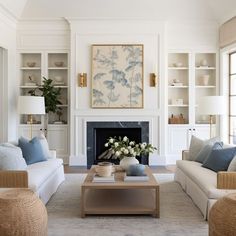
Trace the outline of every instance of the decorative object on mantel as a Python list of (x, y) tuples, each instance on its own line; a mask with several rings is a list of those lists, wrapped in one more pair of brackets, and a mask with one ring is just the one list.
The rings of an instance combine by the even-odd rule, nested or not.
[(79, 73), (78, 76), (78, 83), (79, 87), (87, 87), (87, 73)]
[(122, 45), (116, 44), (118, 45), (92, 45), (92, 107), (95, 108), (143, 108), (143, 45), (139, 44), (134, 44)]
[(119, 158), (120, 160), (120, 165), (124, 170), (128, 170), (129, 165), (139, 164), (139, 161), (134, 157), (142, 155), (148, 155), (149, 153), (153, 153), (156, 148), (157, 147), (154, 147), (150, 144), (144, 143), (146, 142), (136, 144), (135, 141), (130, 141), (128, 137), (124, 136), (123, 138), (121, 137), (111, 137), (109, 138), (107, 143), (105, 143), (105, 147), (110, 147), (109, 150), (108, 154), (112, 153), (112, 155), (107, 155), (105, 158), (104, 156), (101, 158), (115, 159)]
[(185, 124), (186, 123), (186, 119), (184, 118), (182, 113), (176, 116), (172, 114), (170, 118), (169, 119), (169, 124)]
[[(43, 77), (43, 83), (42, 85), (38, 85), (36, 88), (32, 89), (28, 92), (31, 96), (36, 96), (36, 93), (38, 89), (41, 93), (41, 97), (42, 95), (45, 99), (45, 106), (46, 112), (44, 125), (45, 125), (44, 129), (47, 131), (48, 117), (49, 112), (51, 112), (55, 113), (59, 111), (63, 108), (59, 107), (58, 106), (58, 105), (62, 105), (61, 101), (59, 100), (61, 93), (61, 88), (55, 88), (53, 84), (53, 80)], [(46, 137), (47, 132), (46, 133), (45, 131), (45, 135)]]

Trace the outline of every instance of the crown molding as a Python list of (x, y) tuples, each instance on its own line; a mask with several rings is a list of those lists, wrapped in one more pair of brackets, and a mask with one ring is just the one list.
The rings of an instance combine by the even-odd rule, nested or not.
[(18, 20), (16, 16), (14, 15), (6, 8), (1, 4), (0, 5), (0, 17), (1, 21), (5, 23), (6, 24), (11, 27), (16, 28), (16, 27)]

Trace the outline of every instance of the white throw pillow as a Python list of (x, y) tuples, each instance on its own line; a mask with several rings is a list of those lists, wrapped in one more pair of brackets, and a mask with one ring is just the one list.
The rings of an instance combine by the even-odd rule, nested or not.
[(0, 170), (26, 170), (27, 166), (27, 165), (24, 158), (23, 157), (22, 152), (20, 148), (13, 145), (9, 143), (4, 143), (0, 144)]
[(232, 161), (231, 161), (227, 171), (232, 172), (236, 171), (236, 156), (235, 156)]
[(190, 144), (189, 153), (189, 160), (191, 161), (195, 161), (198, 154), (202, 149), (205, 145), (214, 145), (215, 142), (219, 142), (220, 140), (220, 138), (219, 137), (215, 137), (208, 140), (203, 140), (193, 135), (192, 135)]
[(45, 157), (48, 159), (52, 158), (49, 150), (49, 146), (46, 138), (42, 132), (38, 137), (42, 147), (44, 156)]

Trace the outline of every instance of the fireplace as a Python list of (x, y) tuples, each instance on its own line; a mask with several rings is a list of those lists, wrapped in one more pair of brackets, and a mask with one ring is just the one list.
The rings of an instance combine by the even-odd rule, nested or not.
[[(107, 149), (104, 145), (109, 137), (117, 137), (121, 136), (122, 137), (127, 136), (131, 141), (135, 141), (136, 143), (143, 142), (149, 142), (149, 122), (144, 121), (140, 122), (131, 122), (133, 121), (125, 122), (112, 122), (87, 122), (87, 167), (90, 168), (93, 164), (97, 164), (97, 162), (102, 161), (107, 161), (107, 159), (97, 159), (103, 152), (107, 150)], [(140, 163), (144, 164), (148, 164), (148, 157), (144, 157), (140, 156), (142, 157), (137, 157)], [(120, 160), (112, 159), (108, 160), (118, 165), (119, 161)]]

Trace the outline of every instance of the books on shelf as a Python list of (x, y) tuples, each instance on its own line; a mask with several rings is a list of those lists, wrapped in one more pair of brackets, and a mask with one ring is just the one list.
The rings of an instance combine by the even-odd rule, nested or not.
[(35, 86), (38, 85), (34, 82), (27, 82), (26, 81), (25, 86)]
[(124, 180), (124, 182), (144, 182), (149, 181), (149, 177), (145, 174), (140, 176), (135, 176), (125, 175)]
[(179, 82), (174, 82), (170, 85), (173, 86), (178, 86), (176, 87), (180, 86), (183, 86), (183, 83)]
[(96, 173), (93, 178), (92, 182), (97, 183), (111, 183), (115, 182), (115, 179), (114, 174), (110, 176), (106, 177), (102, 177), (97, 175)]

